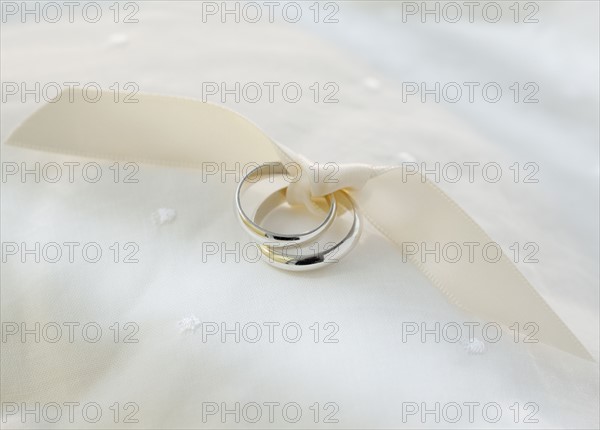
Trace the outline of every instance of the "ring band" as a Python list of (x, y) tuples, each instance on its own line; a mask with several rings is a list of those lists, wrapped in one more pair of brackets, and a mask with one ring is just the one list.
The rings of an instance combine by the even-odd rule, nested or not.
[[(353, 220), (352, 225), (344, 238), (331, 247), (317, 252), (313, 251), (308, 255), (291, 256), (285, 255), (285, 248), (271, 244), (257, 244), (266, 262), (276, 267), (287, 270), (296, 271), (304, 271), (317, 269), (338, 261), (352, 250), (359, 238), (362, 230), (362, 222), (359, 214), (351, 197), (344, 191), (337, 191), (339, 203), (353, 213)], [(285, 199), (281, 190), (274, 193), (266, 199), (263, 203), (268, 202), (268, 205), (273, 205), (277, 206), (276, 202), (282, 203)], [(266, 213), (260, 206), (256, 213)], [(339, 206), (338, 211), (344, 210)]]
[[(324, 232), (331, 224), (335, 218), (337, 210), (337, 203), (333, 194), (330, 194), (325, 197), (329, 205), (329, 210), (323, 222), (315, 228), (309, 231), (301, 233), (286, 234), (273, 232), (262, 227), (247, 215), (243, 208), (241, 201), (241, 196), (253, 183), (262, 178), (264, 174), (277, 174), (284, 175), (288, 173), (286, 167), (280, 162), (266, 163), (259, 166), (250, 171), (241, 181), (236, 190), (236, 208), (241, 221), (243, 225), (256, 240), (260, 243), (268, 242), (271, 246), (282, 246), (292, 244), (300, 244), (316, 238)], [(283, 193), (287, 188), (286, 186), (277, 192)], [(269, 211), (273, 208), (263, 208), (262, 212)], [(255, 181), (250, 180), (257, 177)]]

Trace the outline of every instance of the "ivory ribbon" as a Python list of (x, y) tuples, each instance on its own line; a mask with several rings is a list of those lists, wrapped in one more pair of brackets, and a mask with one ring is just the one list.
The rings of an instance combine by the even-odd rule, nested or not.
[[(97, 103), (90, 103), (77, 94), (71, 100), (64, 92), (57, 100), (39, 109), (11, 134), (6, 143), (38, 150), (112, 159), (202, 168), (203, 163), (261, 163), (269, 161), (295, 161), (304, 169), (311, 165), (307, 159), (274, 142), (249, 120), (232, 111), (219, 106), (190, 99), (151, 95), (138, 95), (139, 104), (114, 103), (110, 97), (101, 97)], [(364, 216), (391, 241), (400, 247), (403, 243), (414, 242), (419, 244), (476, 242), (482, 245), (492, 241), (470, 217), (436, 186), (419, 175), (403, 175), (402, 165), (392, 169), (357, 164), (342, 166), (335, 176), (337, 182), (311, 182), (312, 174), (303, 174), (301, 180), (291, 185), (288, 194), (291, 203), (307, 203), (311, 196), (320, 196), (345, 187), (351, 192)], [(538, 340), (585, 359), (592, 359), (591, 355), (505, 255), (496, 263), (485, 261), (480, 252), (475, 252), (473, 263), (464, 258), (454, 263), (442, 260), (422, 262), (413, 256), (408, 257), (453, 303), (480, 318), (509, 326), (517, 323), (521, 331), (529, 321), (539, 325)]]

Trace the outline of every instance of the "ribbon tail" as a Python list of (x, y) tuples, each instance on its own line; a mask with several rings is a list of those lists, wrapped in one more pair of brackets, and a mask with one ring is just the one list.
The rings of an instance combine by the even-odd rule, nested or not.
[(200, 168), (207, 163), (227, 164), (274, 161), (279, 158), (272, 140), (253, 123), (239, 114), (220, 106), (191, 99), (144, 94), (136, 95), (138, 103), (114, 102), (112, 92), (104, 93), (98, 102), (92, 103), (83, 99), (79, 92), (74, 92), (71, 99), (65, 90), (54, 102), (45, 105), (34, 113), (8, 137), (6, 144), (45, 151), (90, 157), (185, 167)]
[[(472, 261), (464, 256), (454, 263), (443, 259), (438, 262), (417, 258), (419, 254), (406, 255), (454, 304), (483, 319), (511, 327), (516, 323), (521, 336), (536, 330), (535, 339), (582, 358), (593, 361), (592, 356), (558, 316), (504, 254), (497, 262), (486, 261), (480, 252), (474, 252)], [(400, 167), (372, 179), (359, 191), (353, 192), (362, 211), (372, 224), (404, 251), (408, 244), (443, 244), (472, 242), (480, 247), (493, 241), (459, 206), (430, 181), (423, 181), (420, 175), (405, 175)]]

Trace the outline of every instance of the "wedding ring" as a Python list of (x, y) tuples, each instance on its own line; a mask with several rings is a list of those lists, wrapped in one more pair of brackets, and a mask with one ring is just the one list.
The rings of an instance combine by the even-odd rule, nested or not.
[[(250, 218), (245, 211), (241, 202), (241, 197), (248, 188), (259, 180), (271, 177), (268, 175), (288, 175), (287, 169), (282, 162), (275, 162), (273, 163), (266, 163), (259, 166), (250, 171), (241, 181), (237, 188), (236, 195), (236, 208), (241, 221), (243, 225), (257, 242), (262, 243), (268, 243), (273, 246), (283, 246), (287, 244), (300, 244), (312, 240), (316, 238), (329, 228), (336, 215), (337, 209), (337, 205), (336, 200), (333, 194), (325, 196), (329, 209), (323, 222), (312, 230), (301, 233), (288, 234), (273, 232), (261, 227), (259, 222)], [(268, 205), (262, 208), (262, 212), (269, 212), (275, 207)], [(288, 187), (284, 187), (277, 192), (284, 192)], [(271, 200), (267, 199), (267, 203)]]
[[(341, 207), (336, 210), (341, 213), (344, 208), (352, 212), (353, 216), (352, 224), (346, 235), (338, 242), (329, 247), (320, 251), (305, 247), (304, 256), (302, 252), (298, 255), (288, 255), (288, 250), (290, 245), (282, 247), (267, 243), (257, 244), (266, 262), (276, 267), (287, 270), (296, 271), (304, 271), (317, 269), (339, 261), (343, 257), (350, 252), (357, 242), (360, 236), (362, 228), (362, 224), (360, 216), (351, 197), (344, 191), (337, 191), (338, 199)], [(262, 206), (273, 207), (277, 206), (285, 201), (285, 194), (280, 190), (268, 197), (258, 209), (255, 221), (259, 223), (268, 212)]]

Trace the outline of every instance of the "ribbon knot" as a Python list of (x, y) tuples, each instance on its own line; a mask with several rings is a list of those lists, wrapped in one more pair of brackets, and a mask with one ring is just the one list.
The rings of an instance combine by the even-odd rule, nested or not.
[(331, 162), (324, 163), (313, 161), (308, 158), (289, 149), (281, 144), (277, 144), (282, 159), (294, 164), (299, 170), (298, 175), (294, 175), (294, 180), (289, 183), (286, 195), (288, 203), (292, 205), (303, 205), (309, 210), (315, 212), (315, 208), (312, 199), (330, 194), (342, 189), (359, 190), (372, 178), (395, 168), (395, 166), (376, 166), (360, 163), (348, 163), (342, 164)]

